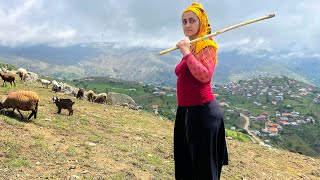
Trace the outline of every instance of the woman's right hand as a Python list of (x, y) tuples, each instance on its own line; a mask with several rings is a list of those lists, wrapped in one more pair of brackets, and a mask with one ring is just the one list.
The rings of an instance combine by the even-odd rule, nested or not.
[(190, 45), (189, 41), (188, 41), (184, 39), (182, 40), (176, 45), (179, 49), (183, 56), (185, 56), (189, 54), (190, 52), (191, 54)]

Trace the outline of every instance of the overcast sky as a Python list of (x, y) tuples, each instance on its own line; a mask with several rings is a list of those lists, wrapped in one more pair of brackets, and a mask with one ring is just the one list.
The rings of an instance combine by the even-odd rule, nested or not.
[[(178, 41), (184, 37), (181, 25), (181, 12), (194, 1), (188, 0), (179, 1), (169, 0), (0, 0), (0, 44), (13, 47), (22, 45), (47, 44), (54, 46), (63, 46), (75, 43), (104, 41), (123, 42), (127, 45), (166, 48), (172, 47)], [(203, 4), (211, 23), (213, 32), (242, 22), (273, 13), (276, 17), (239, 28), (225, 33), (215, 37), (221, 51), (237, 50), (242, 53), (272, 52), (285, 52), (287, 56), (311, 56), (320, 57), (320, 11), (320, 0), (270, 0), (266, 1), (248, 0), (203, 0), (199, 2)]]

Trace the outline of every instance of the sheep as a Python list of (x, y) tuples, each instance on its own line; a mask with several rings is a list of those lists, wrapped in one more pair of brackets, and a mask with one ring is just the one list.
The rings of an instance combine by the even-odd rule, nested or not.
[(107, 94), (105, 93), (102, 93), (98, 94), (94, 101), (94, 102), (104, 104), (102, 103), (106, 103), (107, 99)]
[(92, 90), (89, 90), (86, 95), (88, 100), (88, 101), (93, 102), (94, 102), (97, 96)]
[(48, 87), (48, 85), (51, 84), (51, 81), (44, 79), (39, 80), (41, 81), (43, 87), (45, 85), (47, 89)]
[(54, 80), (51, 82), (52, 86), (52, 91), (56, 92), (60, 92), (62, 90), (61, 86), (59, 86), (58, 82)]
[(83, 89), (79, 89), (77, 93), (76, 98), (81, 99), (83, 99), (84, 95), (84, 90)]
[(33, 115), (35, 120), (36, 119), (38, 108), (38, 104), (40, 100), (38, 94), (32, 91), (19, 91), (17, 92), (13, 92), (9, 93), (5, 100), (3, 100), (0, 104), (0, 109), (7, 108), (13, 108), (13, 112), (12, 110), (13, 113), (15, 109), (17, 109), (21, 116), (21, 119), (24, 119), (23, 115), (21, 114), (20, 110), (27, 111), (31, 111), (33, 112), (29, 115), (28, 120), (30, 120), (30, 119)]
[(21, 81), (25, 81), (26, 79), (27, 74), (28, 76), (28, 71), (27, 73), (26, 69), (22, 68), (19, 68), (17, 72), (17, 73), (19, 76)]
[(52, 98), (54, 103), (55, 103), (58, 108), (58, 112), (56, 113), (60, 114), (62, 109), (68, 109), (69, 113), (69, 116), (73, 115), (73, 111), (72, 107), (75, 102), (74, 102), (70, 99), (60, 99), (56, 96)]
[(10, 82), (11, 86), (13, 81), (14, 85), (15, 86), (16, 86), (15, 81), (14, 83), (15, 79), (14, 75), (10, 74), (2, 74), (0, 73), (1, 78), (4, 80), (3, 85), (3, 86), (6, 85), (6, 82)]
[(2, 67), (0, 70), (1, 70), (5, 73), (9, 73), (11, 71), (7, 70), (7, 68), (6, 67)]

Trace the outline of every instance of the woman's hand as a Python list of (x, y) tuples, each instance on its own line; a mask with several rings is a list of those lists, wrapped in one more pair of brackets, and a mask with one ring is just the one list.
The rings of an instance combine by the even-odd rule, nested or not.
[(185, 56), (189, 54), (190, 52), (191, 54), (190, 45), (189, 41), (188, 41), (184, 39), (182, 40), (176, 45), (179, 49), (183, 56)]

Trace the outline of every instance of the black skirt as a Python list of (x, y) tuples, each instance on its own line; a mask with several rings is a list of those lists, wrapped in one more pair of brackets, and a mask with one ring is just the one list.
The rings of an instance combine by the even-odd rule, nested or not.
[(202, 105), (185, 107), (179, 106), (177, 112), (174, 130), (174, 149), (175, 171), (175, 179), (210, 180), (220, 179), (221, 170), (222, 166), (228, 164), (228, 156), (225, 135), (223, 116), (219, 103), (215, 100)]

